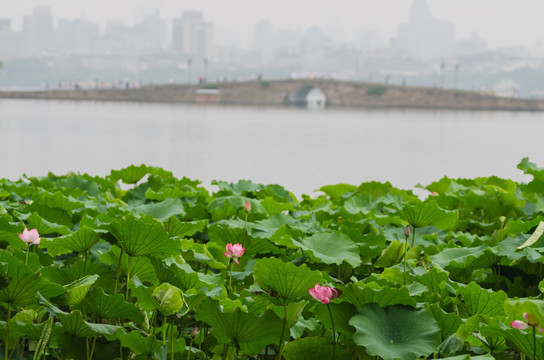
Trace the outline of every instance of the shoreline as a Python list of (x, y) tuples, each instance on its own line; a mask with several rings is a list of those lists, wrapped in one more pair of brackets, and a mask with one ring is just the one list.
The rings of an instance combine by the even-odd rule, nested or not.
[[(400, 109), (436, 110), (489, 111), (509, 111), (540, 112), (544, 111), (544, 100), (494, 96), (470, 91), (389, 85), (330, 80), (303, 80), (256, 81), (232, 83), (209, 84), (205, 87), (213, 87), (217, 97), (203, 98), (196, 95), (201, 86), (172, 84), (166, 85), (150, 85), (129, 89), (96, 89), (21, 91), (0, 91), (0, 99), (68, 100), (77, 101), (138, 102), (145, 103), (171, 103), (252, 107), (257, 106), (283, 107), (296, 106), (288, 103), (288, 96), (299, 88), (308, 85), (321, 89), (326, 96), (326, 108), (339, 109)], [(373, 93), (374, 89), (382, 90), (378, 95)]]

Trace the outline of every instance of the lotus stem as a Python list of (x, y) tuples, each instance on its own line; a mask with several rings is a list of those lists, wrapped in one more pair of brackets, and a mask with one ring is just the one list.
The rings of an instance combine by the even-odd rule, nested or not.
[(162, 325), (162, 330), (161, 328), (162, 334), (162, 344), (163, 346), (166, 345), (166, 341), (167, 325), (167, 320), (165, 316), (163, 314)]
[(127, 302), (129, 299), (129, 286), (128, 286), (130, 279), (131, 261), (131, 257), (129, 254), (128, 258), (127, 269), (126, 290), (125, 298)]
[[(93, 357), (94, 352), (97, 339), (97, 337), (93, 337), (92, 339), (92, 343), (90, 355), (90, 359), (94, 358)], [(45, 352), (44, 355), (45, 357)]]
[(119, 281), (121, 264), (123, 252), (123, 249), (121, 249), (117, 266), (116, 275), (115, 292), (119, 291), (118, 290)]
[(84, 270), (83, 274), (85, 277), (86, 273), (87, 266), (88, 256), (88, 250), (85, 251), (84, 262)]
[(416, 228), (415, 226), (412, 226), (413, 230), (412, 234), (411, 247), (415, 246), (414, 245), (415, 238)]
[(235, 263), (231, 262), (230, 272), (229, 279), (229, 288), (233, 293), (232, 284), (232, 273), (234, 264)]
[(191, 354), (192, 344), (193, 346), (194, 341), (194, 337), (192, 337), (191, 340), (188, 351), (187, 360), (190, 360)]
[(406, 286), (406, 271), (407, 257), (408, 241), (408, 237), (405, 237), (405, 245), (403, 261), (404, 265), (403, 280), (403, 285)]
[(245, 217), (245, 224), (244, 239), (242, 245), (242, 247), (245, 247), (245, 243), (247, 236), (248, 232), (247, 231), (247, 224), (248, 212), (246, 212)]
[(280, 339), (278, 346), (278, 355), (277, 360), (280, 360), (282, 356), (283, 348), (282, 343), (283, 345), (283, 341), (284, 333), (285, 329), (287, 320), (286, 311), (285, 298), (283, 301), (284, 314), (284, 318), (283, 321), (281, 334)]
[(333, 353), (332, 360), (335, 360), (335, 353), (336, 339), (336, 335), (334, 322), (332, 314), (329, 303), (327, 303), (327, 308), (329, 313), (332, 326), (333, 336)]
[(10, 326), (11, 308), (11, 304), (12, 303), (8, 302), (7, 317), (6, 323), (6, 327), (5, 346), (5, 359), (7, 360), (9, 359), (9, 355), (8, 351), (9, 347), (9, 334)]
[(171, 360), (174, 360), (174, 317), (172, 317), (171, 320), (171, 333), (170, 338), (171, 356)]
[(536, 353), (536, 326), (532, 326), (533, 338), (533, 359), (536, 360), (537, 360)]
[(25, 261), (25, 265), (29, 264), (28, 263), (28, 257), (30, 245), (27, 245), (26, 254)]

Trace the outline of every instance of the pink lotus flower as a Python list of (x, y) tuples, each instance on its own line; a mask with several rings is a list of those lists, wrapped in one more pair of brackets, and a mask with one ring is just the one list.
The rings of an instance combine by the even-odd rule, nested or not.
[(239, 258), (244, 255), (245, 249), (246, 248), (243, 248), (241, 244), (237, 243), (233, 245), (232, 243), (228, 243), (226, 246), (226, 252), (224, 252), (224, 255), (229, 258), (233, 258), (233, 260), (238, 266), (239, 264), (238, 258)]
[(251, 210), (251, 203), (250, 205), (249, 201), (246, 201), (245, 205), (244, 203), (244, 209), (248, 214)]
[(312, 297), (317, 300), (324, 304), (328, 304), (331, 300), (336, 298), (340, 295), (339, 291), (333, 288), (325, 287), (320, 286), (319, 284), (315, 284), (315, 287), (309, 289), (309, 292)]
[(27, 244), (27, 246), (34, 245), (40, 245), (40, 238), (37, 229), (33, 229), (29, 231), (26, 227), (22, 234), (18, 234), (21, 240)]
[(535, 316), (533, 314), (527, 313), (523, 313), (523, 316), (525, 320), (525, 322), (524, 322), (520, 320), (515, 320), (510, 323), (511, 326), (515, 328), (520, 330), (524, 330), (530, 327), (536, 327), (536, 328), (540, 333), (544, 332), (544, 328), (542, 328), (536, 320)]

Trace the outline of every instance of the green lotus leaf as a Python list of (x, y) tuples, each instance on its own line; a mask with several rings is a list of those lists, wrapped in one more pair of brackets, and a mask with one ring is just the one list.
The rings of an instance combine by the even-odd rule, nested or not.
[(374, 356), (379, 356), (385, 360), (412, 360), (424, 356), (428, 356), (436, 351), (440, 342), (439, 329), (433, 317), (425, 310), (416, 310), (400, 306), (393, 306), (382, 308), (375, 304), (368, 304), (360, 307), (357, 314), (351, 319), (350, 324), (356, 328), (356, 332), (354, 336), (354, 341), (357, 345), (365, 347), (368, 354)]
[[(10, 323), (10, 338), (18, 338), (22, 336), (29, 336), (34, 339), (38, 339), (45, 324), (37, 324), (39, 316), (37, 312), (33, 310), (23, 310), (18, 312), (11, 318)], [(5, 333), (1, 335), (5, 337)]]
[(194, 259), (199, 262), (204, 263), (208, 266), (214, 269), (223, 269), (227, 268), (228, 263), (228, 259), (222, 254), (225, 252), (225, 248), (218, 245), (214, 243), (210, 243), (206, 244), (196, 243), (193, 240), (185, 239), (181, 241), (182, 249), (184, 251), (190, 251), (193, 253)]
[(40, 235), (53, 234), (59, 234), (64, 235), (69, 234), (69, 230), (67, 226), (63, 225), (56, 224), (48, 221), (39, 216), (35, 211), (26, 220), (28, 223), (28, 229), (36, 228)]
[(348, 213), (353, 215), (360, 214), (367, 214), (377, 209), (378, 202), (370, 195), (366, 194), (358, 194), (353, 196), (346, 200), (344, 204), (344, 208)]
[(272, 215), (276, 215), (286, 211), (292, 212), (296, 210), (292, 203), (288, 202), (279, 202), (271, 197), (267, 197), (262, 200), (261, 199), (261, 204), (268, 214)]
[(224, 181), (220, 181), (214, 180), (211, 185), (216, 185), (222, 190), (233, 195), (245, 195), (250, 192), (255, 192), (263, 189), (263, 185), (254, 183), (248, 180), (240, 180), (236, 183), (229, 183)]
[[(208, 235), (211, 242), (215, 242), (218, 245), (223, 248), (225, 247), (227, 243), (238, 243), (243, 244), (245, 231), (243, 227), (238, 227), (230, 222), (220, 221), (222, 222), (217, 222), (208, 226)], [(243, 226), (243, 222), (241, 225)]]
[(468, 354), (465, 355), (453, 356), (452, 357), (442, 358), (442, 360), (496, 360), (496, 359), (493, 355), (489, 354), (484, 355), (472, 356)]
[[(254, 296), (255, 303), (245, 304), (248, 308), (248, 312), (257, 313), (261, 313), (268, 309), (273, 311), (281, 319), (286, 318), (286, 329), (288, 329), (295, 325), (301, 317), (301, 315), (305, 308), (308, 304), (308, 300), (302, 300), (298, 302), (291, 302), (285, 305), (285, 309), (280, 300), (267, 294), (262, 294), (258, 296)], [(286, 331), (284, 339), (287, 338), (288, 333)]]
[(111, 170), (110, 177), (111, 181), (116, 182), (119, 180), (126, 184), (135, 184), (139, 181), (153, 169), (143, 164), (139, 166), (131, 165), (127, 167), (120, 170)]
[(441, 229), (450, 229), (457, 223), (458, 213), (444, 210), (440, 208), (434, 200), (432, 201), (424, 202), (420, 202), (415, 205), (411, 204), (406, 204), (401, 211), (403, 217), (412, 227), (419, 228), (431, 225)]
[(96, 282), (99, 277), (98, 275), (88, 275), (76, 281), (64, 286), (67, 292), (61, 296), (55, 299), (55, 302), (60, 305), (67, 305), (71, 306), (76, 305), (80, 303), (84, 300), (88, 293), (92, 285)]
[(540, 221), (537, 227), (531, 235), (523, 244), (524, 245), (518, 246), (516, 250), (520, 250), (525, 248), (528, 247), (533, 247), (533, 246), (541, 248), (544, 246), (543, 242), (544, 226), (544, 221)]
[(117, 326), (101, 324), (94, 324), (86, 322), (79, 310), (75, 310), (70, 313), (56, 312), (56, 314), (65, 331), (69, 334), (76, 337), (89, 337), (106, 334), (111, 335), (115, 334), (121, 328)]
[(447, 313), (443, 310), (436, 304), (431, 304), (428, 308), (431, 314), (432, 314), (440, 329), (440, 335), (441, 341), (445, 341), (447, 338), (456, 333), (459, 327), (463, 322), (461, 318), (457, 314), (453, 313)]
[[(298, 360), (302, 359), (323, 360), (329, 360), (333, 358), (333, 345), (327, 339), (318, 337), (307, 337), (305, 338), (300, 338), (286, 344), (283, 353), (286, 360)], [(335, 349), (335, 359), (340, 360), (347, 360), (352, 358), (349, 352), (337, 345)]]
[(131, 277), (128, 287), (131, 291), (131, 295), (137, 298), (136, 304), (141, 307), (147, 311), (152, 311), (159, 308), (159, 303), (157, 299), (153, 296), (153, 292), (154, 288), (145, 286), (140, 280), (136, 274), (135, 276)]
[(0, 291), (0, 302), (11, 304), (15, 304), (22, 307), (35, 303), (36, 295), (36, 289), (38, 288), (41, 281), (39, 273), (30, 274), (32, 273), (20, 276), (16, 279), (12, 279), (6, 287)]
[(59, 320), (63, 327), (64, 332), (75, 337), (87, 337), (102, 335), (111, 340), (116, 338), (118, 333), (123, 331), (122, 327), (112, 325), (91, 323), (84, 320), (82, 313), (78, 310), (74, 310), (69, 313), (63, 311), (53, 304), (45, 299), (42, 295), (38, 293), (41, 303), (51, 310)]
[(16, 280), (21, 278), (25, 275), (33, 273), (32, 269), (23, 262), (5, 250), (0, 250), (0, 267), (3, 271), (0, 272), (0, 276), (4, 277), (6, 281), (12, 279)]
[(2, 216), (0, 219), (0, 243), (6, 242), (13, 248), (22, 248), (20, 249), (26, 248), (26, 244), (22, 241), (20, 239), (17, 234), (23, 231), (24, 227), (17, 223), (11, 222), (9, 218)]
[(354, 267), (358, 267), (362, 262), (357, 245), (346, 235), (339, 232), (334, 232), (330, 233), (322, 233), (314, 235), (308, 238), (304, 238), (299, 241), (292, 241), (306, 251), (310, 251), (314, 257), (323, 263), (341, 265), (344, 261)]
[(83, 253), (89, 250), (97, 243), (100, 238), (106, 231), (104, 230), (96, 230), (84, 225), (80, 227), (77, 231), (69, 235), (44, 241), (43, 246), (47, 248), (49, 255), (55, 257), (59, 255), (67, 254), (73, 251), (80, 253)]
[(417, 304), (416, 300), (411, 295), (406, 287), (398, 288), (392, 288), (389, 286), (382, 287), (375, 283), (363, 284), (355, 284), (351, 283), (345, 286), (338, 287), (342, 290), (342, 294), (337, 300), (341, 302), (348, 302), (358, 307), (371, 303), (375, 303), (382, 307), (386, 307), (392, 305), (406, 305), (415, 308)]
[[(525, 331), (516, 329), (503, 323), (497, 319), (492, 319), (488, 325), (482, 326), (481, 330), (481, 334), (486, 337), (497, 337), (506, 339), (508, 343), (520, 352), (526, 354), (528, 359), (533, 359), (533, 338), (531, 329), (525, 330)], [(536, 360), (544, 360), (544, 338), (541, 336), (536, 336)]]
[(191, 236), (197, 231), (201, 232), (205, 228), (209, 221), (208, 220), (204, 220), (185, 222), (180, 221), (172, 215), (166, 223), (166, 230), (169, 236), (172, 237), (177, 236), (182, 237)]
[(291, 263), (286, 263), (279, 259), (273, 258), (266, 258), (258, 261), (255, 265), (253, 274), (255, 281), (263, 290), (270, 291), (274, 291), (285, 300), (291, 301), (295, 301), (301, 298), (309, 298), (308, 289), (314, 287), (316, 283), (321, 283), (324, 279), (319, 272), (310, 270), (306, 265), (298, 266), (298, 267)]
[(530, 161), (528, 157), (524, 158), (523, 158), (521, 162), (517, 165), (517, 168), (521, 170), (526, 174), (532, 175), (535, 179), (541, 182), (544, 182), (544, 169), (537, 167), (537, 165), (531, 162)]
[(179, 312), (183, 307), (185, 303), (183, 299), (183, 292), (179, 288), (167, 283), (163, 283), (154, 289), (152, 295), (158, 300), (159, 304), (159, 311), (165, 316), (170, 316), (175, 314)]
[(520, 234), (526, 234), (532, 229), (538, 226), (544, 219), (542, 216), (537, 216), (536, 218), (528, 221), (525, 219), (521, 219), (509, 220), (504, 227), (504, 233), (509, 235), (516, 236)]
[(130, 256), (143, 256), (160, 253), (178, 254), (180, 250), (175, 241), (171, 240), (165, 230), (163, 225), (157, 222), (151, 222), (136, 218), (133, 215), (129, 214), (122, 218), (112, 222), (110, 230), (112, 234), (118, 241), (119, 246)]
[(184, 206), (182, 200), (177, 198), (175, 199), (169, 198), (157, 203), (153, 203), (136, 206), (131, 208), (131, 209), (134, 214), (145, 215), (149, 215), (156, 219), (162, 221), (166, 221), (169, 217), (174, 216), (179, 216), (185, 214)]
[(505, 339), (501, 336), (492, 335), (488, 338), (482, 335), (482, 329), (489, 320), (484, 320), (479, 315), (470, 317), (464, 321), (462, 325), (460, 325), (456, 333), (456, 337), (465, 343), (471, 346), (480, 348), (488, 352), (499, 352), (506, 349)]
[(357, 312), (357, 307), (349, 303), (345, 302), (339, 304), (335, 303), (331, 303), (326, 306), (322, 304), (316, 304), (313, 309), (313, 311), (317, 319), (328, 329), (332, 331), (332, 325), (328, 308), (329, 307), (332, 314), (336, 332), (345, 335), (350, 335), (355, 333), (354, 327), (350, 325), (349, 321)]
[(463, 303), (461, 305), (463, 309), (465, 309), (468, 316), (485, 315), (490, 317), (499, 316), (504, 316), (504, 304), (508, 297), (507, 294), (502, 291), (494, 292), (486, 289), (482, 289), (479, 285), (474, 282), (472, 282), (456, 291), (459, 299)]
[(504, 310), (506, 315), (512, 320), (523, 320), (523, 313), (529, 313), (535, 316), (538, 323), (544, 325), (544, 300), (534, 299), (522, 299), (518, 300), (510, 299), (504, 303)]
[[(154, 269), (148, 258), (143, 256), (131, 257), (131, 265), (130, 269), (131, 277), (136, 275), (143, 281), (154, 283), (156, 282), (156, 277)], [(108, 252), (101, 255), (100, 260), (107, 264), (115, 266), (119, 263), (119, 257), (122, 250), (114, 246), (112, 246)], [(127, 275), (128, 267), (128, 260), (129, 256), (125, 253), (122, 253), (120, 271), (122, 275)]]
[(193, 271), (188, 264), (178, 264), (173, 258), (169, 258), (168, 261), (162, 260), (154, 257), (150, 257), (151, 262), (155, 270), (159, 283), (169, 283), (179, 288), (183, 291), (193, 288), (198, 288), (206, 284), (200, 280), (199, 273)]
[(432, 268), (427, 272), (422, 275), (415, 277), (416, 281), (426, 286), (429, 293), (433, 294), (438, 294), (444, 297), (448, 295), (445, 292), (444, 287), (445, 283), (451, 283), (446, 272), (440, 270), (436, 268)]
[(356, 190), (357, 190), (357, 186), (348, 184), (336, 184), (334, 185), (327, 185), (323, 186), (318, 190), (324, 192), (328, 196), (334, 201), (337, 201), (345, 197)]
[(255, 222), (251, 224), (251, 234), (253, 237), (268, 238), (272, 236), (282, 227), (291, 225), (296, 224), (292, 217), (284, 214), (275, 214), (266, 219), (260, 220)]
[(128, 319), (137, 323), (141, 323), (143, 320), (143, 314), (133, 303), (129, 303), (125, 301), (123, 296), (119, 294), (113, 295), (109, 295), (99, 288), (93, 288), (86, 297), (84, 303), (86, 312), (89, 314), (94, 314), (103, 319)]
[(484, 254), (485, 250), (487, 247), (486, 245), (482, 245), (478, 247), (458, 247), (448, 248), (444, 249), (437, 254), (430, 256), (431, 261), (436, 264), (445, 269), (449, 269), (453, 268), (464, 269), (469, 268), (476, 259)]
[(207, 298), (198, 306), (195, 316), (198, 321), (202, 321), (208, 324), (212, 327), (212, 333), (218, 340), (220, 344), (227, 343), (233, 343), (239, 345), (243, 352), (251, 356), (256, 354), (267, 345), (277, 343), (281, 335), (282, 321), (271, 311), (266, 311), (261, 316), (251, 313), (247, 313), (236, 307), (232, 311), (224, 312), (214, 300)]
[(387, 248), (383, 250), (379, 258), (374, 262), (373, 266), (376, 268), (387, 268), (397, 264), (401, 262), (404, 255), (405, 249), (408, 245), (404, 242), (396, 241), (396, 240), (391, 242)]
[(120, 341), (123, 347), (129, 348), (134, 354), (139, 355), (145, 355), (150, 359), (155, 358), (155, 353), (159, 352), (162, 345), (162, 342), (158, 340), (151, 336), (144, 336), (138, 331), (134, 330), (129, 333), (118, 336)]
[[(166, 356), (170, 350), (170, 341), (168, 338), (168, 343), (165, 345), (160, 341), (151, 336), (145, 336), (138, 331), (133, 330), (129, 333), (120, 335), (119, 338), (123, 347), (130, 349), (136, 355), (135, 359), (141, 360), (146, 359), (162, 359), (171, 358)], [(182, 354), (185, 350), (185, 342), (183, 338), (174, 339), (174, 359), (181, 359)]]
[(147, 189), (144, 196), (148, 199), (158, 201), (163, 201), (172, 198), (177, 199), (194, 196), (196, 192), (192, 189), (179, 188), (176, 184), (168, 184), (163, 186), (162, 186), (156, 191), (151, 188)]
[(55, 209), (60, 209), (69, 213), (76, 209), (84, 208), (84, 204), (78, 200), (73, 198), (74, 197), (64, 195), (61, 191), (58, 191), (54, 193), (45, 192), (40, 195), (34, 202), (43, 206)]
[(327, 185), (320, 188), (319, 190), (329, 196), (333, 201), (337, 202), (342, 199), (345, 198), (358, 189), (356, 186), (349, 184), (336, 184), (334, 185)]
[(267, 213), (263, 206), (261, 205), (259, 200), (249, 198), (241, 196), (234, 195), (230, 196), (220, 197), (213, 200), (208, 204), (208, 209), (212, 216), (212, 220), (217, 221), (238, 215), (238, 211), (242, 211), (243, 207), (246, 202), (250, 202), (252, 210), (248, 215), (250, 219), (264, 217)]

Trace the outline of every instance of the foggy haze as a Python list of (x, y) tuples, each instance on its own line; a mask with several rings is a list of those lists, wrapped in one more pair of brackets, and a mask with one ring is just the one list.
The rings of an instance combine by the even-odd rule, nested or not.
[[(202, 11), (208, 20), (214, 24), (216, 30), (215, 41), (220, 45), (236, 45), (246, 47), (250, 45), (251, 33), (256, 22), (264, 18), (268, 19), (275, 27), (303, 31), (314, 24), (319, 27), (336, 42), (355, 42), (361, 32), (373, 30), (381, 35), (385, 43), (396, 34), (398, 25), (408, 20), (411, 1), (405, 0), (341, 0), (333, 3), (322, 0), (299, 0), (295, 1), (279, 0), (268, 2), (245, 0), (220, 1), (216, 0), (189, 0), (185, 1), (163, 0), (117, 0), (113, 1), (99, 0), (90, 1), (82, 0), (21, 0), (15, 1), (1, 0), (0, 5), (0, 17), (11, 19), (13, 28), (17, 30), (21, 28), (22, 17), (31, 13), (34, 6), (43, 5), (51, 7), (55, 22), (62, 18), (71, 19), (84, 19), (100, 23), (103, 29), (106, 20), (119, 19), (131, 24), (158, 10), (160, 16), (170, 23), (172, 19), (181, 15), (183, 11), (192, 10)], [(544, 29), (541, 25), (541, 15), (544, 11), (544, 2), (540, 0), (429, 0), (429, 8), (435, 18), (447, 21), (455, 25), (455, 35), (457, 39), (465, 38), (475, 33), (493, 47), (521, 44), (531, 48), (540, 40), (544, 40)]]

